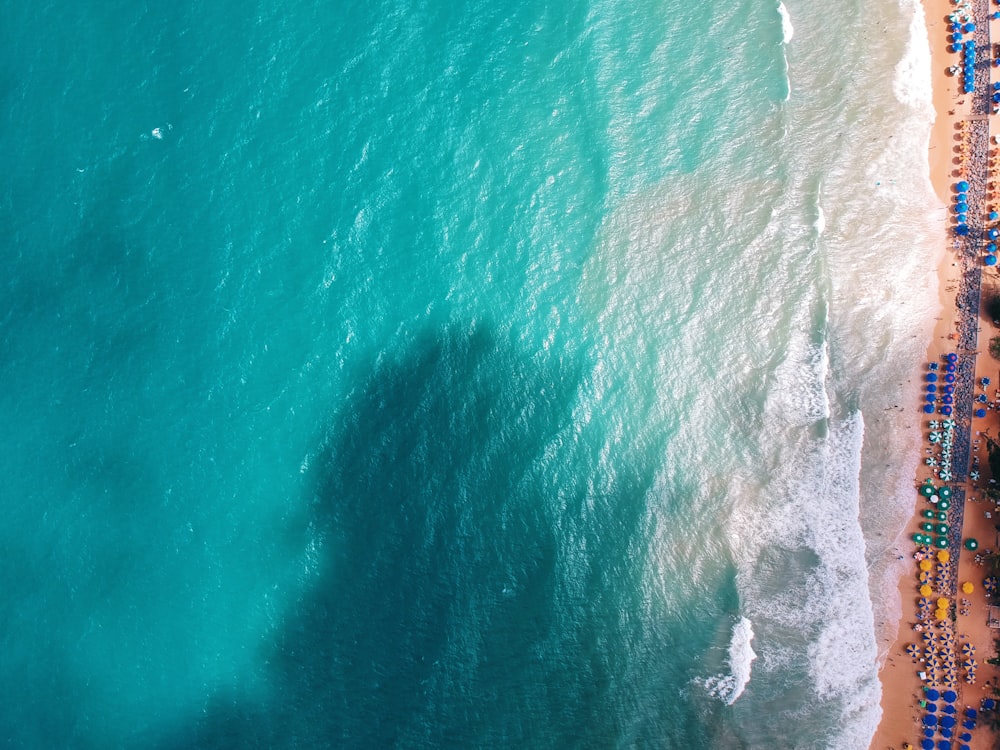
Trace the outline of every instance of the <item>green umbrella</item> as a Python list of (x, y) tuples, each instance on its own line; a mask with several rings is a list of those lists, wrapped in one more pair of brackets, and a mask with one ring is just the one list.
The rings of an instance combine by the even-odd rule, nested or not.
[(947, 520), (947, 513), (942, 511), (937, 513), (936, 516), (938, 520), (943, 522)]
[(937, 507), (942, 510), (947, 510), (950, 506), (950, 502), (947, 500), (942, 500), (938, 502)]
[(972, 551), (978, 548), (978, 541), (973, 538), (969, 538), (965, 541), (964, 545), (966, 549)]
[(928, 497), (934, 494), (935, 492), (933, 485), (929, 484), (925, 484), (920, 488), (920, 492), (924, 497)]
[(943, 549), (948, 547), (948, 541), (947, 537), (939, 536), (936, 540), (935, 544), (938, 548)]
[(933, 510), (927, 509), (923, 511), (921, 515), (925, 518), (933, 520), (937, 515)]
[(941, 523), (936, 528), (938, 534), (945, 535), (948, 533), (949, 528), (947, 524)]
[(946, 499), (951, 497), (952, 493), (951, 489), (947, 487), (942, 487), (937, 493), (942, 499)]
[(929, 532), (933, 532), (934, 528), (933, 524), (929, 523), (924, 523), (920, 525), (920, 528), (924, 531)]

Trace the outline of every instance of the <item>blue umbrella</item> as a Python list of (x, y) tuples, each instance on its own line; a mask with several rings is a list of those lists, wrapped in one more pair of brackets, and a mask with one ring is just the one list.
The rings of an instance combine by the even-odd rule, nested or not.
[(934, 373), (928, 373), (926, 377), (927, 382), (931, 382), (932, 383), (937, 381), (938, 380), (938, 376)]
[(960, 44), (955, 43), (950, 46), (950, 51), (954, 53), (960, 52), (962, 48)]
[(929, 738), (924, 738), (921, 742), (921, 746), (922, 750), (933, 750), (934, 746), (933, 740)]
[(952, 364), (956, 363), (958, 358), (956, 353), (950, 351), (945, 358), (947, 362)]
[(923, 725), (928, 727), (932, 727), (938, 725), (938, 720), (936, 716), (930, 714), (926, 714), (923, 719)]
[(966, 713), (967, 718), (972, 719), (976, 719), (978, 715), (978, 711), (974, 708), (967, 708), (965, 713)]
[(973, 730), (976, 726), (976, 722), (973, 720), (965, 720), (962, 725), (965, 729)]
[(942, 389), (945, 394), (952, 394), (954, 391), (954, 386), (949, 384), (946, 384)]
[(948, 383), (953, 383), (955, 380), (955, 375), (951, 373), (947, 373), (944, 377), (945, 381)]
[(952, 716), (945, 715), (940, 721), (941, 726), (949, 728), (954, 726), (957, 720)]
[(955, 216), (956, 223), (961, 224), (967, 224), (967, 215), (964, 213), (960, 213)]
[(934, 403), (936, 400), (936, 396), (932, 394), (927, 394), (925, 397), (925, 401), (928, 403)]
[(929, 713), (936, 713), (937, 711), (937, 706), (936, 704), (932, 702), (933, 703), (929, 703), (925, 706), (925, 710)]
[(966, 742), (971, 741), (972, 737), (968, 732), (963, 732), (963, 733), (959, 735), (959, 740)]
[(940, 408), (940, 412), (945, 416), (950, 416), (953, 411), (951, 406), (944, 405)]
[(978, 418), (982, 418), (986, 416), (986, 410), (982, 409), (977, 409), (975, 412), (975, 416)]
[(952, 737), (952, 733), (951, 729), (945, 728), (941, 728), (940, 731), (941, 735), (945, 738), (949, 739)]
[(991, 228), (988, 232), (989, 238), (993, 240), (1000, 238), (1000, 230), (995, 228)]
[(928, 384), (926, 387), (926, 391), (929, 393), (933, 393), (937, 391), (937, 386), (933, 384)]
[(980, 403), (985, 403), (989, 400), (985, 394), (979, 394), (977, 397), (977, 401)]
[(954, 706), (950, 704), (946, 704), (942, 710), (945, 714), (955, 714), (956, 710)]
[(984, 261), (985, 265), (991, 267), (997, 265), (997, 255), (990, 254), (985, 256)]
[(956, 366), (953, 360), (949, 360), (945, 367), (945, 371), (948, 373), (952, 373), (956, 372)]
[(980, 381), (983, 387), (990, 385), (991, 381), (989, 377), (983, 377)]
[(949, 405), (953, 404), (953, 397), (948, 395), (946, 395), (941, 398), (943, 404)]
[(970, 33), (975, 31), (976, 27), (974, 23), (969, 22), (965, 24), (963, 28), (966, 33)]
[(938, 690), (932, 688), (928, 688), (925, 692), (926, 697), (930, 700), (936, 700), (941, 696)]
[(934, 408), (932, 405), (928, 404), (923, 407), (923, 409), (924, 413), (929, 414), (933, 414), (934, 412)]
[(965, 224), (959, 224), (955, 229), (956, 235), (963, 236), (967, 236), (969, 233), (969, 227)]
[(995, 700), (991, 698), (988, 698), (983, 700), (982, 706), (983, 710), (992, 710), (996, 704)]
[(953, 209), (955, 213), (965, 213), (968, 211), (968, 207), (967, 203), (963, 202), (958, 202), (954, 205)]
[(988, 243), (986, 247), (987, 251), (991, 253), (996, 252), (997, 248), (997, 247), (996, 243), (992, 242)]
[(955, 187), (956, 187), (957, 191), (962, 192), (966, 192), (969, 188), (969, 182), (962, 180), (957, 183)]

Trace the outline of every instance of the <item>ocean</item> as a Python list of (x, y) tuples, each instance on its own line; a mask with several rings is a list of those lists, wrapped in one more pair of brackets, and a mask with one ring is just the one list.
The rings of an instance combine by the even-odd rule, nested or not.
[(0, 357), (2, 448), (0, 735), (15, 748), (867, 748), (879, 718), (877, 666), (900, 610), (896, 586), (918, 455), (918, 373), (936, 313), (941, 212), (927, 175), (931, 66), (922, 13), (914, 0), (691, 3), (673, 0), (284, 2), (0, 3), (0, 120), (3, 257)]

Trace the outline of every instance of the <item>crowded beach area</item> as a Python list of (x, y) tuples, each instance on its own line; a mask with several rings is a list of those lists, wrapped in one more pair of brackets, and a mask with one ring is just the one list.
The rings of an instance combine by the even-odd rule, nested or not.
[(939, 280), (941, 310), (926, 361), (913, 379), (920, 381), (921, 456), (914, 486), (915, 510), (900, 547), (908, 568), (899, 585), (902, 613), (897, 635), (881, 663), (883, 717), (871, 746), (874, 750), (985, 750), (1000, 747), (1000, 668), (997, 664), (1000, 623), (1000, 478), (990, 466), (1000, 467), (1000, 444), (991, 463), (990, 444), (1000, 440), (1000, 283), (996, 253), (1000, 242), (1000, 183), (997, 179), (1000, 133), (1000, 48), (990, 38), (1000, 38), (1000, 4), (995, 0), (923, 0), (932, 55), (935, 120), (931, 136), (929, 157), (933, 187), (944, 205)]

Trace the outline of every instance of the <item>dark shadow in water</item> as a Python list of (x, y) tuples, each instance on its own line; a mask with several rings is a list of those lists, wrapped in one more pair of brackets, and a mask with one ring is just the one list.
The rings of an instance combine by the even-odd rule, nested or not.
[[(668, 727), (655, 725), (660, 697), (684, 676), (665, 672), (670, 636), (642, 615), (642, 573), (649, 541), (643, 528), (644, 500), (652, 474), (621, 464), (610, 479), (599, 465), (600, 443), (565, 438), (581, 375), (554, 360), (541, 364), (518, 355), (488, 332), (453, 327), (425, 337), (404, 358), (377, 366), (329, 433), (316, 473), (312, 528), (322, 541), (315, 584), (288, 617), (274, 643), (266, 675), (272, 691), (265, 699), (223, 695), (161, 748), (343, 747), (348, 748), (433, 747), (642, 747), (671, 733)], [(611, 487), (611, 492), (595, 497), (594, 486)]]

